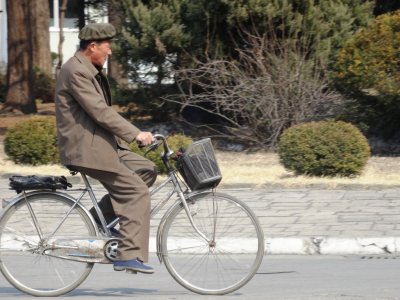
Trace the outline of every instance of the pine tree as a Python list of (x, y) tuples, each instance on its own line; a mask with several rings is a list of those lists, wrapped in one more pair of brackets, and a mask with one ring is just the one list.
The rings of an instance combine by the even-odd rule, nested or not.
[[(244, 49), (248, 46), (245, 35), (251, 34), (260, 35), (270, 34), (294, 42), (301, 42), (305, 51), (311, 56), (328, 62), (358, 28), (366, 25), (371, 18), (374, 0), (212, 0), (164, 0), (160, 1), (150, 0), (112, 0), (113, 4), (123, 17), (121, 38), (117, 43), (117, 55), (131, 78), (137, 80), (147, 65), (149, 74), (156, 77), (156, 82), (161, 83), (171, 70), (190, 65), (197, 60), (203, 61), (220, 58), (238, 59), (237, 49)], [(300, 38), (307, 35), (307, 39)]]
[(131, 78), (137, 81), (144, 77), (148, 83), (154, 76), (156, 84), (161, 84), (162, 80), (169, 76), (169, 66), (171, 61), (175, 60), (177, 52), (185, 47), (189, 40), (189, 36), (184, 32), (184, 28), (179, 19), (179, 12), (180, 6), (179, 0), (167, 1), (135, 1), (124, 0), (120, 1), (113, 1), (113, 4), (116, 9), (123, 13), (122, 29), (120, 35), (120, 39), (116, 41), (116, 55)]
[(269, 1), (244, 0), (224, 0), (229, 7), (228, 16), (227, 14), (229, 24), (233, 28), (259, 35), (269, 34), (279, 38), (303, 43), (303, 47), (304, 51), (309, 51), (310, 56), (316, 56), (317, 59), (331, 60), (347, 39), (351, 37), (357, 29), (366, 25), (372, 17), (373, 1), (357, 0), (276, 0)]

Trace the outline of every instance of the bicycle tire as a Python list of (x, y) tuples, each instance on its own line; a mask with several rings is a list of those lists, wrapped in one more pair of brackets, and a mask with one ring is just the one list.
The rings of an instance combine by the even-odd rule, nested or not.
[(255, 215), (245, 203), (231, 196), (220, 193), (208, 192), (191, 196), (187, 201), (195, 224), (200, 230), (212, 242), (207, 242), (197, 234), (189, 221), (184, 208), (182, 204), (176, 206), (166, 218), (161, 231), (161, 251), (163, 260), (168, 271), (176, 281), (184, 287), (196, 293), (207, 295), (221, 295), (233, 292), (247, 283), (256, 273), (262, 261), (264, 254), (264, 237), (262, 229)]
[[(0, 271), (13, 286), (23, 292), (35, 296), (58, 296), (73, 290), (83, 282), (92, 270), (93, 263), (84, 263), (50, 256), (45, 254), (40, 246), (45, 243), (45, 237), (51, 233), (70, 209), (75, 202), (67, 196), (50, 192), (46, 193), (32, 193), (27, 195), (26, 199), (23, 197), (8, 206), (0, 217)], [(80, 206), (76, 205), (56, 233), (55, 237), (64, 237), (81, 235), (88, 236), (96, 236), (96, 230), (86, 211)], [(28, 202), (36, 218), (44, 238), (40, 239), (27, 203)]]

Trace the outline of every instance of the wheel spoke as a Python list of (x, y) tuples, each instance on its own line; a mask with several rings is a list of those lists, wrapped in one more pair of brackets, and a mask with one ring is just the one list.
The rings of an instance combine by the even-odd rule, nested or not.
[(58, 296), (70, 291), (79, 285), (87, 276), (90, 272), (93, 264), (83, 263), (62, 259), (53, 256), (45, 255), (48, 248), (48, 236), (57, 229), (55, 237), (88, 236), (97, 234), (87, 213), (78, 206), (74, 207), (74, 201), (61, 195), (50, 193), (41, 194), (27, 195), (27, 199), (22, 199), (11, 207), (7, 208), (2, 215), (0, 221), (0, 269), (4, 276), (13, 286), (26, 293), (36, 296)]
[(189, 223), (184, 209), (178, 206), (169, 214), (162, 233), (162, 246), (163, 256), (167, 269), (178, 283), (195, 292), (202, 294), (225, 294), (238, 289), (250, 280), (257, 270), (262, 260), (264, 252), (264, 240), (262, 231), (256, 217), (244, 203), (232, 197), (217, 193), (204, 193), (191, 198), (190, 210), (193, 214), (194, 223), (201, 232), (210, 239), (208, 243), (201, 239)]

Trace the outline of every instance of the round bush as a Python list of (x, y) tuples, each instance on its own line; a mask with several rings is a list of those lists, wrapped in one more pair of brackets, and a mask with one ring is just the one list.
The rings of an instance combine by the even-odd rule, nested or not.
[(7, 130), (4, 142), (5, 152), (11, 159), (13, 161), (18, 164), (29, 164), (34, 165), (59, 163), (59, 152), (57, 142), (57, 136), (55, 118), (53, 117), (42, 117), (33, 117), (29, 119), (18, 122), (14, 127)]
[[(180, 147), (187, 148), (193, 141), (191, 138), (180, 134), (175, 134), (177, 135), (172, 135), (167, 138), (168, 144), (170, 148), (174, 151), (178, 150)], [(150, 152), (147, 154), (147, 158), (155, 163), (159, 173), (162, 174), (166, 174), (167, 172), (166, 168), (163, 163), (161, 159), (161, 154), (163, 151), (163, 147), (161, 146), (155, 151)], [(147, 148), (139, 148), (136, 142), (129, 144), (132, 151), (139, 154), (143, 156)]]
[(321, 121), (301, 124), (292, 127), (283, 132), (280, 139), (278, 147), (278, 152), (281, 162), (286, 169), (294, 171), (298, 174), (302, 174), (320, 176), (351, 176), (360, 174), (363, 168), (366, 164), (370, 155), (370, 148), (366, 139), (357, 127), (351, 124), (340, 121)]

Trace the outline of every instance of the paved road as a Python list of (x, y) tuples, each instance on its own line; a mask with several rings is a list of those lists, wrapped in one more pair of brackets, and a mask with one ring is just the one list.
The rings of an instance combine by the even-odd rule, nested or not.
[[(56, 299), (135, 299), (158, 300), (189, 300), (193, 299), (210, 300), (329, 300), (335, 299), (346, 300), (391, 300), (400, 299), (400, 286), (398, 280), (400, 260), (383, 256), (366, 257), (354, 256), (347, 257), (339, 256), (306, 256), (302, 255), (286, 256), (272, 255), (266, 256), (258, 272), (248, 284), (234, 293), (222, 296), (204, 296), (195, 294), (178, 285), (167, 272), (164, 266), (159, 264), (152, 255), (151, 262), (156, 269), (155, 275), (130, 275), (123, 272), (113, 272), (110, 265), (96, 265), (87, 280), (79, 287), (70, 293)], [(1, 275), (0, 278), (0, 299), (13, 299), (24, 300), (33, 299), (32, 296), (23, 294), (9, 285)]]
[[(367, 189), (314, 189), (310, 188), (294, 189), (250, 188), (223, 188), (219, 190), (237, 197), (245, 202), (254, 210), (262, 225), (267, 242), (266, 253), (281, 254), (366, 254), (395, 253), (400, 252), (400, 188), (390, 188), (383, 189), (378, 187)], [(3, 175), (0, 179), (0, 199), (7, 199), (13, 196), (14, 192), (8, 189), (8, 179)], [(162, 215), (162, 211), (152, 221), (152, 237), (154, 237), (159, 220)], [(93, 184), (96, 196), (101, 197), (105, 192), (101, 185)], [(74, 188), (82, 186), (78, 177), (73, 177)], [(85, 203), (90, 207), (90, 199), (84, 198)], [(157, 202), (157, 198), (152, 201)]]

